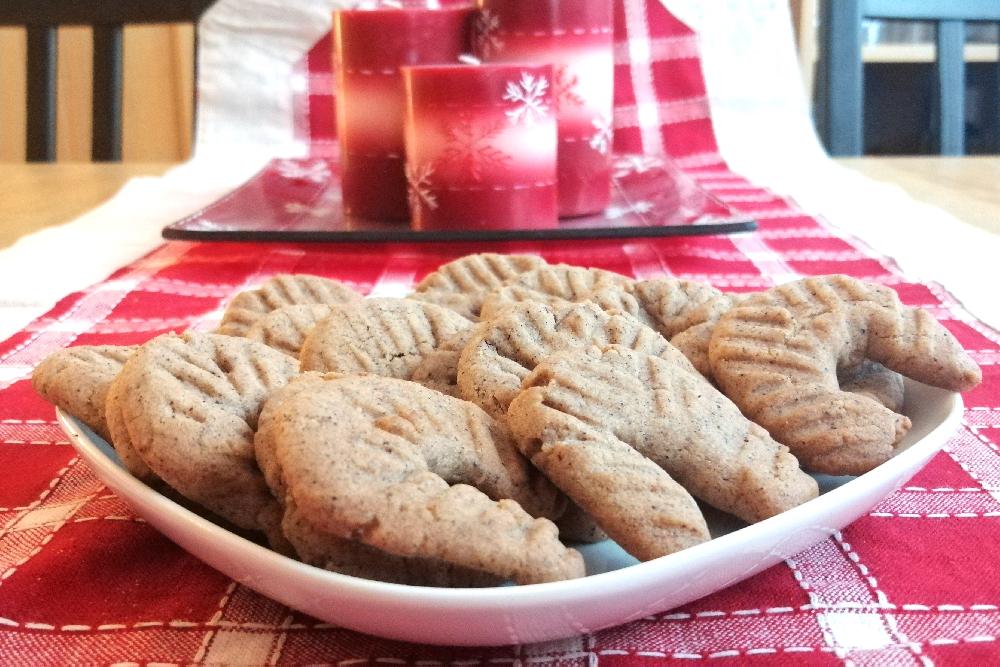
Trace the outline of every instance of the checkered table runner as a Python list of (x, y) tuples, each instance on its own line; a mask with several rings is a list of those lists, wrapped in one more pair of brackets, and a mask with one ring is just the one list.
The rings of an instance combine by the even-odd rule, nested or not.
[[(103, 486), (76, 456), (53, 419), (53, 410), (32, 391), (28, 378), (34, 365), (48, 354), (67, 345), (140, 343), (163, 332), (212, 326), (229, 296), (280, 272), (303, 272), (339, 278), (368, 293), (399, 294), (441, 263), (484, 248), (471, 245), (273, 245), (169, 243), (86, 290), (66, 296), (51, 311), (0, 345), (0, 664), (333, 664), (500, 665), (515, 664), (618, 665), (700, 660), (722, 664), (996, 664), (1000, 659), (1000, 584), (993, 558), (1000, 536), (1000, 334), (971, 317), (940, 285), (912, 283), (890, 260), (800, 211), (795, 204), (728, 171), (715, 146), (694, 35), (654, 1), (624, 0), (618, 3), (617, 140), (620, 149), (669, 154), (693, 177), (733, 207), (759, 219), (760, 231), (744, 236), (653, 240), (496, 244), (493, 251), (541, 253), (548, 260), (595, 266), (638, 277), (668, 274), (708, 282), (725, 291), (760, 290), (789, 277), (839, 272), (892, 286), (907, 304), (926, 308), (946, 325), (984, 368), (984, 384), (964, 396), (967, 409), (961, 427), (941, 453), (907, 485), (841, 533), (751, 579), (679, 609), (590, 635), (548, 644), (490, 649), (427, 647), (377, 639), (323, 624), (260, 596), (195, 560), (152, 529)], [(310, 92), (298, 107), (303, 137), (314, 137), (317, 156), (329, 147), (330, 76), (322, 42), (305, 60)]]

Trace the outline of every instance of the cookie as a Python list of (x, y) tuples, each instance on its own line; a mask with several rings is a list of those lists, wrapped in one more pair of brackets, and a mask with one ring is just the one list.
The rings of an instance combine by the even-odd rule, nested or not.
[(433, 560), (527, 584), (583, 576), (582, 557), (558, 542), (555, 526), (548, 519), (532, 517), (526, 509), (537, 515), (558, 515), (562, 510), (562, 498), (517, 452), (504, 427), (473, 405), (412, 383), (384, 377), (306, 374), (275, 395), (263, 410), (257, 439), (258, 459), (275, 493), (288, 509), (290, 500), (299, 513), (320, 535), (358, 541), (397, 557)]
[(494, 318), (505, 308), (513, 304), (530, 301), (557, 306), (564, 306), (575, 303), (593, 302), (605, 309), (625, 312), (643, 320), (647, 317), (633, 294), (633, 281), (622, 275), (605, 270), (560, 264), (547, 265), (525, 273), (506, 282), (503, 286), (489, 294), (484, 300), (481, 315), (484, 320)]
[(539, 257), (527, 255), (506, 255), (490, 253), (465, 256), (442, 266), (419, 282), (410, 298), (435, 304), (452, 310), (471, 320), (478, 319), (484, 297), (507, 281), (523, 273), (545, 266), (546, 262)]
[(707, 284), (667, 277), (635, 282), (634, 287), (634, 294), (640, 305), (653, 323), (653, 327), (669, 340), (683, 331), (707, 321), (716, 321), (721, 314), (729, 309), (732, 297)]
[[(543, 451), (547, 443), (576, 439), (597, 440), (585, 434), (594, 430), (628, 445), (662, 468), (696, 498), (749, 522), (763, 520), (817, 496), (817, 482), (800, 470), (797, 460), (785, 446), (774, 441), (763, 428), (743, 417), (737, 407), (684, 363), (679, 363), (613, 344), (603, 349), (569, 350), (550, 355), (524, 379), (523, 388), (508, 409), (508, 422), (524, 452), (535, 457), (539, 445)], [(570, 496), (584, 508), (599, 500)], [(600, 524), (610, 535), (615, 526)], [(589, 455), (600, 462), (600, 449)]]
[(910, 420), (867, 396), (843, 391), (838, 382), (837, 369), (857, 366), (867, 358), (919, 381), (954, 391), (966, 391), (981, 381), (981, 371), (948, 331), (924, 310), (904, 306), (890, 288), (835, 274), (796, 281), (753, 296), (721, 317), (713, 332), (709, 352), (714, 378), (745, 414), (769, 430), (775, 438), (789, 446), (807, 468), (834, 475), (863, 474), (891, 457), (895, 447), (910, 428)]
[(127, 390), (127, 386), (119, 373), (110, 385), (106, 396), (105, 413), (109, 436), (108, 440), (112, 445), (126, 469), (135, 477), (151, 485), (161, 482), (158, 477), (146, 464), (133, 445), (121, 407), (121, 398)]
[(298, 359), (303, 344), (308, 334), (316, 324), (330, 315), (333, 311), (329, 305), (321, 304), (301, 304), (280, 307), (257, 320), (246, 332), (245, 337), (264, 344)]
[(743, 294), (721, 294), (717, 297), (701, 305), (698, 309), (702, 316), (700, 321), (691, 323), (691, 325), (678, 331), (671, 333), (669, 337), (670, 342), (687, 357), (694, 367), (707, 379), (712, 380), (712, 371), (708, 353), (711, 336), (718, 319), (748, 296)]
[(407, 585), (445, 587), (487, 587), (500, 585), (504, 581), (495, 575), (453, 565), (444, 561), (421, 558), (395, 556), (355, 540), (344, 539), (322, 532), (311, 524), (298, 509), (293, 500), (285, 510), (281, 528), (292, 546), (292, 555), (303, 562), (327, 570), (357, 577)]
[(345, 539), (323, 532), (316, 528), (302, 515), (294, 501), (288, 494), (274, 454), (275, 447), (274, 432), (280, 429), (281, 421), (268, 415), (282, 412), (282, 402), (298, 391), (311, 391), (311, 383), (301, 381), (310, 374), (304, 374), (301, 379), (294, 380), (291, 385), (275, 393), (264, 407), (255, 436), (255, 454), (259, 465), (276, 499), (281, 536), (288, 541), (291, 555), (306, 563), (325, 569), (353, 576), (409, 585), (455, 587), (475, 587), (496, 585), (502, 582), (495, 576), (428, 559), (397, 557), (352, 539)]
[(692, 372), (690, 364), (657, 333), (630, 315), (619, 312), (610, 313), (593, 303), (550, 305), (529, 301), (510, 305), (495, 318), (478, 324), (459, 361), (458, 382), (461, 397), (472, 401), (497, 418), (506, 415), (509, 404), (520, 391), (522, 381), (545, 358), (557, 351), (618, 344), (648, 354), (662, 357)]
[[(714, 381), (708, 353), (712, 333), (719, 318), (726, 312), (750, 298), (751, 294), (721, 294), (698, 307), (698, 318), (702, 320), (675, 334), (670, 338), (670, 342), (689, 359), (694, 367), (708, 380)], [(904, 383), (901, 375), (865, 358), (860, 364), (838, 370), (838, 380), (843, 391), (859, 393), (878, 401), (891, 410), (899, 412), (903, 404)], [(786, 304), (794, 314), (796, 305)]]
[(300, 274), (295, 275), (281, 274), (271, 278), (256, 289), (241, 292), (235, 296), (227, 306), (217, 333), (232, 336), (244, 336), (253, 324), (269, 313), (283, 306), (309, 304), (337, 304), (350, 303), (362, 299), (359, 294), (341, 282), (317, 276)]
[(902, 375), (868, 359), (864, 359), (861, 363), (851, 368), (842, 369), (837, 372), (838, 380), (841, 390), (866, 396), (876, 401), (893, 412), (900, 412), (904, 404), (904, 380)]
[(451, 396), (460, 397), (460, 393), (457, 383), (458, 365), (462, 352), (473, 336), (474, 328), (470, 326), (443, 340), (439, 346), (422, 356), (412, 372), (410, 379), (422, 385)]
[(148, 467), (180, 494), (246, 530), (266, 530), (272, 525), (274, 500), (254, 459), (253, 434), (263, 402), (272, 391), (285, 385), (298, 371), (298, 362), (282, 353), (247, 339), (210, 334), (189, 333), (182, 335), (162, 335), (143, 345), (127, 362), (116, 382), (117, 402), (130, 444)]
[(364, 300), (348, 306), (335, 307), (333, 313), (315, 326), (306, 338), (300, 354), (302, 370), (351, 374), (370, 374), (409, 380), (424, 358), (451, 340), (457, 334), (471, 327), (473, 323), (454, 312), (433, 304), (403, 299), (375, 298)]
[(651, 560), (707, 541), (710, 537), (704, 518), (692, 496), (655, 463), (612, 435), (589, 427), (582, 422), (567, 424), (560, 422), (561, 413), (554, 420), (549, 413), (552, 409), (541, 403), (533, 403), (530, 408), (524, 403), (518, 411), (518, 419), (546, 423), (544, 427), (534, 427), (531, 432), (539, 435), (525, 440), (524, 452), (536, 466), (595, 520), (599, 526), (627, 552), (642, 561)]
[(62, 349), (46, 357), (33, 371), (31, 379), (33, 388), (47, 400), (81, 420), (105, 440), (110, 440), (105, 413), (105, 401), (111, 383), (121, 370), (125, 362), (139, 346), (109, 346), (79, 346)]

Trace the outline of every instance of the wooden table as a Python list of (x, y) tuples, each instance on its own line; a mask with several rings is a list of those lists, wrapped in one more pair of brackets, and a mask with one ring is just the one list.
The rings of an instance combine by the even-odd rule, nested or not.
[(926, 158), (922, 157), (872, 158), (838, 158), (839, 163), (861, 172), (874, 179), (894, 183), (904, 188), (914, 198), (943, 208), (965, 222), (1000, 234), (1000, 157), (968, 157), (946, 158), (942, 157)]
[[(62, 163), (58, 164), (0, 164), (0, 248), (9, 245), (21, 236), (38, 229), (64, 222), (96, 206), (114, 194), (131, 177), (164, 173), (172, 165), (136, 163), (113, 164)], [(916, 198), (942, 207), (969, 223), (1000, 234), (1000, 157), (974, 158), (855, 158), (838, 160), (843, 164), (877, 179), (895, 183), (905, 188)]]
[(128, 163), (89, 163), (19, 164), (0, 164), (0, 248), (10, 245), (19, 237), (42, 228), (63, 223), (95, 207), (115, 194), (127, 180), (137, 176), (161, 174), (174, 165), (168, 164)]

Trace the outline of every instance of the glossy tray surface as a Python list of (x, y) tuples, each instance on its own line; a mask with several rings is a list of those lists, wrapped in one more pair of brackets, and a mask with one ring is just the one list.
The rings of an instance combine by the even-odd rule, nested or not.
[(209, 206), (163, 229), (164, 238), (193, 240), (321, 242), (394, 242), (491, 241), (651, 237), (725, 234), (755, 230), (756, 222), (744, 215), (737, 214), (669, 162), (659, 158), (635, 155), (616, 155), (614, 159), (612, 203), (604, 212), (595, 215), (561, 220), (555, 229), (479, 229), (473, 219), (462, 229), (414, 231), (406, 223), (365, 220), (344, 216), (342, 209), (336, 159), (276, 159), (238, 189)]

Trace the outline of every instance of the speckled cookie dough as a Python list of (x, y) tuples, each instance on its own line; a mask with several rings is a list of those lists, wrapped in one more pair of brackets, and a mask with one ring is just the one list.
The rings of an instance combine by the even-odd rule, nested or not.
[(492, 253), (484, 253), (465, 256), (443, 265), (419, 282), (410, 298), (435, 304), (452, 310), (471, 320), (479, 319), (483, 300), (487, 294), (500, 287), (506, 282), (524, 273), (546, 265), (544, 259), (529, 255), (507, 255)]
[(862, 474), (888, 459), (911, 425), (908, 419), (867, 396), (843, 391), (837, 379), (838, 369), (855, 367), (867, 358), (919, 381), (954, 391), (966, 391), (981, 382), (981, 370), (946, 329), (924, 310), (904, 306), (890, 288), (839, 275), (802, 279), (750, 297), (721, 317), (713, 332), (709, 352), (714, 378), (745, 414), (767, 428), (777, 440), (788, 445), (807, 468), (831, 474)]
[(280, 274), (269, 279), (258, 288), (241, 292), (235, 296), (227, 306), (217, 333), (232, 336), (244, 336), (253, 324), (269, 313), (283, 306), (309, 304), (342, 304), (360, 300), (362, 296), (348, 286), (338, 281), (307, 274)]
[(254, 459), (253, 436), (262, 404), (272, 391), (283, 386), (298, 373), (298, 362), (282, 353), (247, 339), (210, 334), (187, 333), (181, 336), (168, 334), (146, 343), (128, 360), (116, 384), (120, 392), (118, 402), (129, 440), (144, 463), (158, 476), (184, 496), (244, 529), (265, 530), (273, 521), (267, 518), (275, 502)]
[(472, 327), (473, 323), (452, 311), (433, 304), (403, 299), (373, 298), (354, 304), (334, 308), (332, 314), (317, 324), (306, 338), (299, 356), (304, 371), (334, 372), (352, 374), (370, 374), (409, 380), (426, 357), (451, 341), (455, 335)]
[(31, 378), (34, 389), (47, 400), (81, 420), (106, 440), (110, 439), (105, 413), (106, 396), (113, 380), (118, 374), (129, 357), (134, 353), (138, 346), (109, 346), (79, 346), (62, 349), (46, 357), (34, 370)]
[(504, 427), (473, 405), (409, 382), (374, 376), (359, 377), (306, 374), (274, 396), (262, 412), (257, 454), (275, 492), (288, 509), (290, 500), (309, 526), (323, 535), (360, 542), (396, 557), (428, 559), (526, 584), (583, 576), (582, 557), (558, 542), (556, 526), (547, 519), (535, 519), (528, 513), (558, 515), (563, 509), (564, 498), (519, 455)]

